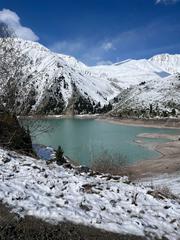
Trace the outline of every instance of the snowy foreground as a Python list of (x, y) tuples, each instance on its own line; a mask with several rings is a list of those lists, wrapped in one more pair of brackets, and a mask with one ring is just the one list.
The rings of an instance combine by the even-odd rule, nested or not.
[(180, 206), (178, 198), (174, 199), (164, 198), (158, 199), (147, 193), (152, 188), (146, 183), (143, 187), (142, 183), (130, 184), (127, 178), (114, 178), (108, 179), (106, 175), (93, 176), (89, 176), (88, 173), (79, 173), (74, 169), (66, 169), (53, 163), (48, 166), (45, 161), (37, 160), (0, 149), (0, 200), (10, 205), (14, 211), (22, 216), (27, 215), (32, 215), (50, 222), (55, 223), (67, 220), (107, 230), (124, 234), (126, 233), (145, 236), (153, 239), (156, 237), (161, 239), (165, 237), (168, 239), (179, 239), (180, 235)]

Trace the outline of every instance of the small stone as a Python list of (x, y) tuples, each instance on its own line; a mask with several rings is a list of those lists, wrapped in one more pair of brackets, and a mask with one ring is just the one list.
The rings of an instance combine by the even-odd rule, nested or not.
[(2, 161), (3, 163), (7, 163), (11, 161), (11, 159), (7, 157), (5, 158), (3, 158)]
[(169, 222), (172, 224), (177, 221), (175, 220), (177, 219), (173, 219)]
[(114, 200), (110, 200), (110, 202), (112, 206), (112, 207), (116, 207), (117, 202)]
[(79, 205), (82, 210), (87, 211), (91, 211), (92, 210), (92, 206), (84, 204), (81, 202), (80, 205)]
[(105, 206), (102, 206), (101, 209), (101, 211), (105, 211), (106, 210)]

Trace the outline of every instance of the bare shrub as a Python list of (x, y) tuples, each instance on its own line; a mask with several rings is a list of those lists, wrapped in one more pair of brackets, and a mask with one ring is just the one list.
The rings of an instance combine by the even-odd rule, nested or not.
[(160, 199), (164, 199), (166, 198), (171, 199), (175, 199), (178, 197), (174, 194), (173, 194), (170, 188), (166, 186), (160, 186), (158, 185), (154, 187), (154, 190), (149, 190), (147, 193), (151, 195), (155, 198)]
[(18, 119), (20, 124), (27, 130), (29, 130), (32, 138), (36, 138), (37, 136), (42, 134), (45, 133), (50, 133), (53, 129), (50, 125), (47, 119), (46, 121), (43, 116), (37, 116), (39, 117), (33, 116), (33, 118), (23, 117), (21, 117)]
[(124, 168), (127, 162), (127, 159), (125, 155), (115, 153), (111, 153), (106, 150), (101, 153), (92, 161), (91, 165), (91, 169), (94, 171), (103, 173), (107, 173), (115, 175), (119, 175), (123, 173), (121, 172), (124, 172)]

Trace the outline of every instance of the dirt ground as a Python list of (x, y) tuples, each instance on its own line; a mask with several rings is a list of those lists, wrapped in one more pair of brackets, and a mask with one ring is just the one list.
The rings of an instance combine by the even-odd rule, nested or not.
[(145, 238), (137, 236), (122, 235), (114, 233), (102, 231), (98, 229), (85, 226), (81, 225), (76, 225), (72, 223), (64, 222), (57, 225), (53, 225), (36, 218), (27, 216), (28, 217), (22, 218), (18, 217), (15, 213), (10, 213), (9, 209), (0, 202), (0, 240), (144, 240)]
[(162, 135), (154, 134), (142, 134), (141, 138), (142, 137), (155, 138), (162, 138), (160, 137), (167, 138), (172, 140), (174, 141), (162, 143), (152, 143), (148, 142), (143, 144), (143, 140), (138, 140), (137, 143), (141, 145), (157, 151), (162, 155), (159, 158), (148, 160), (139, 161), (132, 165), (124, 168), (124, 174), (129, 176), (130, 179), (133, 180), (149, 177), (152, 177), (161, 175), (165, 173), (172, 174), (178, 172), (180, 172), (180, 141), (178, 140), (178, 136), (171, 135), (167, 134), (166, 135), (160, 134)]
[(128, 119), (108, 117), (106, 117), (100, 116), (96, 118), (96, 120), (101, 121), (103, 121), (111, 123), (123, 125), (136, 126), (148, 127), (159, 128), (172, 128), (172, 129), (176, 128), (180, 128), (180, 118), (160, 119)]

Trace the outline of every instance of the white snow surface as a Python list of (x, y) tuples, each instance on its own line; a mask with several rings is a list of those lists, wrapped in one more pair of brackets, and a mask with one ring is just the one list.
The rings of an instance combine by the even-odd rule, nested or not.
[[(19, 53), (26, 56), (29, 60), (23, 70), (24, 75), (22, 79), (26, 82), (25, 86), (21, 83), (19, 87), (19, 92), (24, 91), (24, 93), (19, 94), (21, 98), (27, 96), (32, 86), (37, 90), (36, 99), (36, 103), (33, 107), (34, 111), (40, 105), (48, 90), (52, 90), (53, 93), (57, 88), (59, 93), (60, 91), (67, 106), (69, 100), (72, 96), (72, 82), (75, 83), (78, 90), (84, 97), (89, 97), (91, 101), (99, 102), (103, 105), (108, 103), (108, 101), (114, 97), (119, 93), (119, 89), (111, 84), (111, 82), (105, 79), (101, 80), (98, 76), (92, 74), (85, 65), (74, 58), (73, 57), (55, 53), (38, 43), (14, 38), (14, 48), (18, 49)], [(63, 86), (63, 82), (56, 80), (62, 76), (64, 77), (64, 81), (67, 86), (65, 89)], [(58, 97), (54, 93), (54, 97), (58, 102)]]
[(175, 55), (167, 54), (158, 54), (160, 55), (156, 55), (149, 59), (150, 62), (158, 66), (163, 69), (163, 70), (168, 72), (172, 74), (179, 72), (180, 72), (180, 54), (173, 54)]
[(157, 80), (163, 79), (163, 78), (169, 76), (167, 75), (171, 75), (158, 66), (151, 62), (145, 59), (142, 59), (138, 60), (129, 60), (120, 62), (112, 65), (108, 65), (100, 66), (90, 67), (90, 71), (94, 73), (96, 75), (103, 79), (107, 79), (113, 83), (121, 88), (125, 89), (131, 86), (137, 85), (138, 84), (144, 81)]
[[(32, 215), (49, 222), (56, 223), (68, 220), (75, 223), (79, 223), (123, 234), (133, 234), (137, 235), (148, 236), (153, 239), (156, 237), (160, 239), (164, 237), (171, 240), (177, 240), (180, 235), (180, 206), (178, 200), (167, 199), (159, 200), (146, 193), (151, 187), (140, 184), (127, 184), (127, 178), (123, 177), (118, 180), (108, 180), (102, 175), (90, 177), (87, 173), (76, 174), (75, 170), (64, 169), (62, 166), (58, 166), (54, 163), (47, 165), (45, 161), (23, 156), (13, 152), (6, 151), (0, 148), (0, 200), (12, 207), (13, 211), (21, 215)], [(83, 184), (90, 184), (92, 187), (91, 192), (83, 191)], [(135, 205), (132, 200), (136, 198)]]
[(132, 108), (141, 109), (148, 109), (150, 104), (152, 104), (154, 109), (158, 106), (159, 110), (166, 110), (170, 111), (172, 110), (172, 106), (178, 111), (179, 111), (180, 101), (180, 81), (176, 76), (172, 75), (162, 79), (158, 79), (147, 82), (145, 84), (136, 86), (127, 90), (122, 91), (120, 95), (121, 99), (117, 105), (115, 105), (115, 110), (118, 109)]
[(143, 180), (143, 185), (153, 186), (157, 187), (161, 186), (165, 186), (171, 189), (171, 191), (175, 194), (180, 197), (180, 172), (178, 172), (174, 174), (166, 174), (166, 173), (161, 175), (161, 176), (149, 178)]

